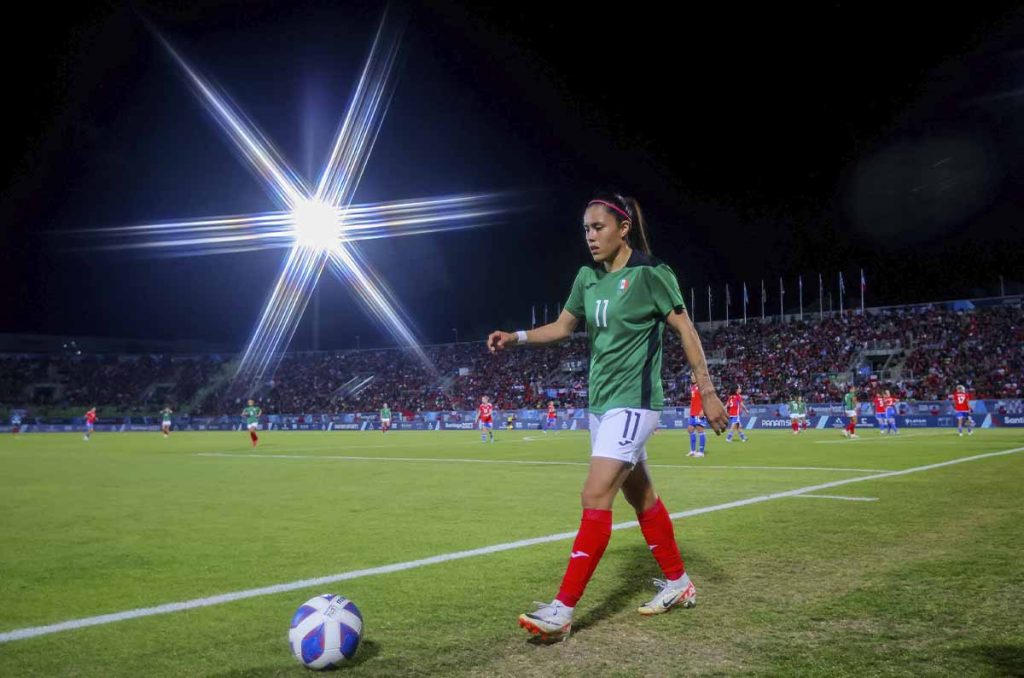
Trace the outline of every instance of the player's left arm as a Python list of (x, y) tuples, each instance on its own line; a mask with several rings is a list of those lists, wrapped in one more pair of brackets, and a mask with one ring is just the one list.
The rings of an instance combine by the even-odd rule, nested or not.
[(685, 309), (681, 311), (674, 310), (666, 316), (666, 322), (680, 337), (687, 360), (694, 374), (702, 400), (703, 410), (712, 429), (719, 435), (727, 429), (728, 419), (725, 408), (717, 395), (709, 373), (706, 359), (699, 336)]

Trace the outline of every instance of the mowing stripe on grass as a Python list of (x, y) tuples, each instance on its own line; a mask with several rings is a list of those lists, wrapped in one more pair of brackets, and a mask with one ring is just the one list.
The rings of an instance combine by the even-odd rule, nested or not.
[[(464, 458), (419, 458), (375, 456), (326, 455), (258, 454), (224, 453), (195, 453), (194, 456), (207, 457), (273, 459), (307, 460), (368, 461), (432, 462), (439, 463), (465, 463), (488, 464), (589, 466), (589, 462), (530, 460), (470, 459)], [(878, 469), (823, 467), (755, 466), (731, 465), (707, 465), (697, 462), (691, 465), (648, 464), (649, 468), (707, 469), (774, 470), (799, 471), (831, 471), (871, 473), (888, 471), (888, 469)]]
[[(26, 628), (0, 633), (0, 643), (7, 642), (132, 619), (169, 613), (319, 586), (363, 577), (396, 572), (482, 555), (490, 554), (575, 538), (576, 532), (572, 531), (456, 552), (415, 560), (236, 592), (79, 619), (42, 626)], [(1008, 455), (1024, 451), (1024, 446), (1011, 449), (965, 457), (902, 470), (840, 480), (671, 514), (672, 519), (677, 519), (756, 504), (854, 483), (912, 474), (978, 460)], [(636, 521), (615, 524), (612, 529), (618, 530), (639, 526)]]

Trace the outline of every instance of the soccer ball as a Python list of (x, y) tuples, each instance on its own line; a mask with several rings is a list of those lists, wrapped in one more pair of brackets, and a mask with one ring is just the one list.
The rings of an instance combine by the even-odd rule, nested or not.
[(342, 596), (325, 594), (310, 599), (298, 608), (291, 621), (289, 632), (289, 642), (291, 650), (296, 659), (309, 668), (318, 670), (337, 667), (354, 656), (362, 636), (362, 616), (355, 604)]

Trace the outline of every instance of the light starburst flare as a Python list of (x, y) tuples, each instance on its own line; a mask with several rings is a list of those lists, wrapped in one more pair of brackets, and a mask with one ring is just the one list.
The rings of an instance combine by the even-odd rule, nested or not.
[(393, 74), (405, 22), (386, 13), (380, 24), (353, 95), (315, 187), (308, 186), (237, 106), (194, 68), (158, 33), (158, 39), (186, 76), (189, 85), (280, 208), (275, 211), (82, 231), (106, 239), (99, 249), (144, 249), (166, 254), (187, 256), (283, 247), (289, 250), (234, 375), (236, 390), (255, 391), (272, 375), (291, 339), (324, 268), (352, 288), (370, 316), (380, 323), (401, 345), (412, 351), (429, 371), (436, 373), (398, 299), (357, 249), (357, 241), (478, 227), (495, 223), (509, 210), (509, 193), (455, 195), (359, 205), (353, 199), (389, 105), (394, 86)]

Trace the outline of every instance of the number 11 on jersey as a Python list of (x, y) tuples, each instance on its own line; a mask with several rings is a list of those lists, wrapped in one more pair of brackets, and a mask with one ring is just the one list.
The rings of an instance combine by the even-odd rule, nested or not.
[(609, 300), (605, 299), (596, 299), (595, 322), (595, 326), (601, 328), (601, 327), (608, 328), (607, 311), (609, 303)]

